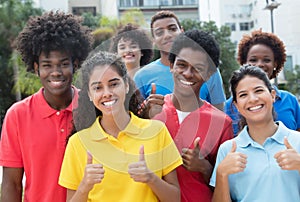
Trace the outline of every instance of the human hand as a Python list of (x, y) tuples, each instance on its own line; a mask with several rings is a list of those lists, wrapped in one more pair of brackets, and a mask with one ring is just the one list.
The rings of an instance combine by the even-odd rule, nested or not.
[(284, 137), (284, 143), (286, 147), (286, 150), (283, 150), (275, 154), (274, 157), (281, 168), (281, 169), (286, 170), (298, 170), (300, 173), (300, 155), (290, 144), (287, 138), (288, 137)]
[(104, 177), (105, 170), (103, 169), (103, 165), (99, 164), (93, 164), (93, 157), (88, 151), (87, 154), (87, 164), (86, 164), (84, 176), (82, 180), (80, 186), (80, 190), (81, 188), (83, 192), (88, 192), (92, 189), (95, 184), (100, 183)]
[(194, 149), (184, 148), (182, 149), (182, 153), (183, 165), (187, 170), (192, 171), (196, 171), (203, 172), (207, 169), (205, 169), (208, 162), (201, 154), (200, 151), (199, 140), (200, 142), (200, 137), (196, 137), (194, 141)]
[(129, 167), (128, 172), (130, 176), (135, 182), (150, 183), (154, 178), (154, 173), (148, 169), (148, 168), (146, 164), (144, 153), (144, 147), (142, 144), (139, 151), (139, 160), (140, 161), (129, 164)]
[(143, 105), (141, 110), (142, 111), (140, 112), (144, 114), (144, 118), (152, 118), (157, 114), (158, 114), (162, 111), (162, 107), (164, 103), (164, 96), (159, 94), (156, 94), (156, 85), (157, 84), (153, 83), (151, 85), (151, 92), (147, 99), (145, 101), (144, 99)]
[(237, 146), (235, 140), (232, 141), (232, 146), (231, 150), (222, 161), (219, 165), (217, 171), (220, 174), (228, 176), (228, 175), (244, 171), (244, 170), (246, 167), (247, 161), (247, 157), (246, 155), (236, 151)]

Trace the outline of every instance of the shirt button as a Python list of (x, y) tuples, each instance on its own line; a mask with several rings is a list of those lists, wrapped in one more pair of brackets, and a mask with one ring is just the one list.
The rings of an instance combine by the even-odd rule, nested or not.
[(56, 113), (57, 116), (61, 114), (60, 113), (59, 111), (57, 112)]
[(61, 129), (62, 134), (64, 131), (64, 129)]

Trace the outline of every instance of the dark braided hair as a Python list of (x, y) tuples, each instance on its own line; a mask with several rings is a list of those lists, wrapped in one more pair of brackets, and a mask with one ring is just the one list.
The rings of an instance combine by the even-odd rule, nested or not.
[(80, 65), (85, 58), (86, 58), (91, 48), (93, 40), (90, 30), (86, 27), (81, 25), (82, 19), (71, 14), (67, 14), (58, 11), (56, 12), (51, 11), (51, 12), (46, 13), (41, 16), (31, 17), (28, 21), (25, 27), (16, 39), (16, 43), (17, 49), (20, 53), (27, 67), (27, 71), (34, 72), (34, 63), (38, 63), (38, 59), (42, 51), (47, 55), (52, 51), (61, 51), (65, 52), (70, 55), (73, 63), (76, 59)]

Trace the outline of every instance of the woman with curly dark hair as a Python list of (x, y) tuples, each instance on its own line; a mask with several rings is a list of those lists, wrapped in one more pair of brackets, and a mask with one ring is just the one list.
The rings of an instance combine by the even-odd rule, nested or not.
[(78, 132), (71, 136), (68, 142), (59, 179), (59, 184), (67, 188), (67, 201), (180, 201), (180, 192), (175, 169), (182, 163), (180, 155), (165, 125), (160, 121), (139, 118), (135, 115), (139, 103), (136, 89), (127, 73), (126, 67), (121, 58), (115, 54), (104, 52), (94, 52), (84, 63), (82, 67), (80, 77), (82, 85), (79, 95), (78, 107), (75, 111), (74, 118), (75, 127)]
[(89, 30), (81, 25), (81, 20), (71, 14), (66, 14), (62, 12), (49, 12), (41, 16), (31, 17), (23, 30), (16, 39), (16, 43), (17, 49), (20, 53), (28, 71), (35, 72), (40, 79), (42, 87), (39, 91), (23, 100), (14, 104), (7, 112), (3, 125), (0, 144), (0, 163), (3, 167), (3, 175), (1, 201), (22, 201), (22, 185), (23, 173), (26, 177), (24, 201), (48, 201), (62, 202), (66, 200), (66, 189), (58, 185), (58, 179), (61, 165), (65, 149), (65, 140), (72, 130), (72, 110), (77, 101), (78, 95), (78, 91), (72, 84), (73, 74), (87, 56), (91, 48), (92, 38)]
[(140, 28), (130, 23), (129, 23), (118, 31), (117, 35), (113, 39), (112, 44), (111, 51), (118, 54), (122, 58), (125, 63), (130, 77), (133, 78), (134, 75), (140, 68), (149, 63), (153, 56), (152, 43), (146, 32)]
[[(239, 43), (238, 48), (238, 61), (241, 65), (248, 64), (259, 67), (265, 71), (269, 79), (275, 79), (279, 73), (283, 69), (286, 58), (286, 52), (284, 43), (273, 33), (264, 32), (261, 30), (254, 30), (251, 34), (243, 36)], [(276, 98), (274, 104), (274, 108), (277, 115), (276, 119), (281, 121), (289, 128), (293, 130), (300, 130), (300, 109), (299, 104), (296, 97), (288, 91), (280, 90), (274, 85), (273, 87), (276, 92)], [(236, 109), (232, 103), (232, 97), (226, 101), (225, 112), (232, 118), (233, 122), (234, 133), (237, 134), (239, 130), (238, 121), (239, 123), (240, 118), (239, 114)]]

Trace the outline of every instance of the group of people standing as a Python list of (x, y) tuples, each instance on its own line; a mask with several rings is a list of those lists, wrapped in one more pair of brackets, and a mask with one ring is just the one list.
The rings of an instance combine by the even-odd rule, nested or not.
[[(141, 28), (129, 24), (120, 29), (113, 39), (110, 52), (91, 51), (92, 37), (89, 30), (81, 24), (80, 19), (70, 14), (54, 12), (31, 18), (17, 39), (17, 47), (29, 71), (34, 71), (39, 77), (43, 86), (38, 92), (15, 104), (8, 110), (2, 128), (0, 144), (0, 164), (3, 168), (3, 175), (1, 201), (22, 201), (22, 181), (24, 173), (26, 177), (24, 201), (181, 201), (185, 202), (202, 201), (300, 201), (300, 132), (300, 109), (296, 98), (289, 92), (280, 90), (271, 84), (270, 79), (275, 78), (282, 69), (286, 58), (284, 44), (276, 35), (258, 30), (244, 36), (238, 46), (238, 60), (242, 67), (233, 73), (230, 81), (232, 97), (226, 101), (219, 69), (220, 47), (212, 35), (200, 30), (185, 31), (174, 13), (169, 11), (160, 11), (152, 17), (150, 25), (152, 40), (160, 52), (160, 58), (150, 63), (153, 55), (152, 43), (147, 34)], [(73, 73), (79, 69), (78, 79), (80, 84), (77, 89), (72, 83)]]

